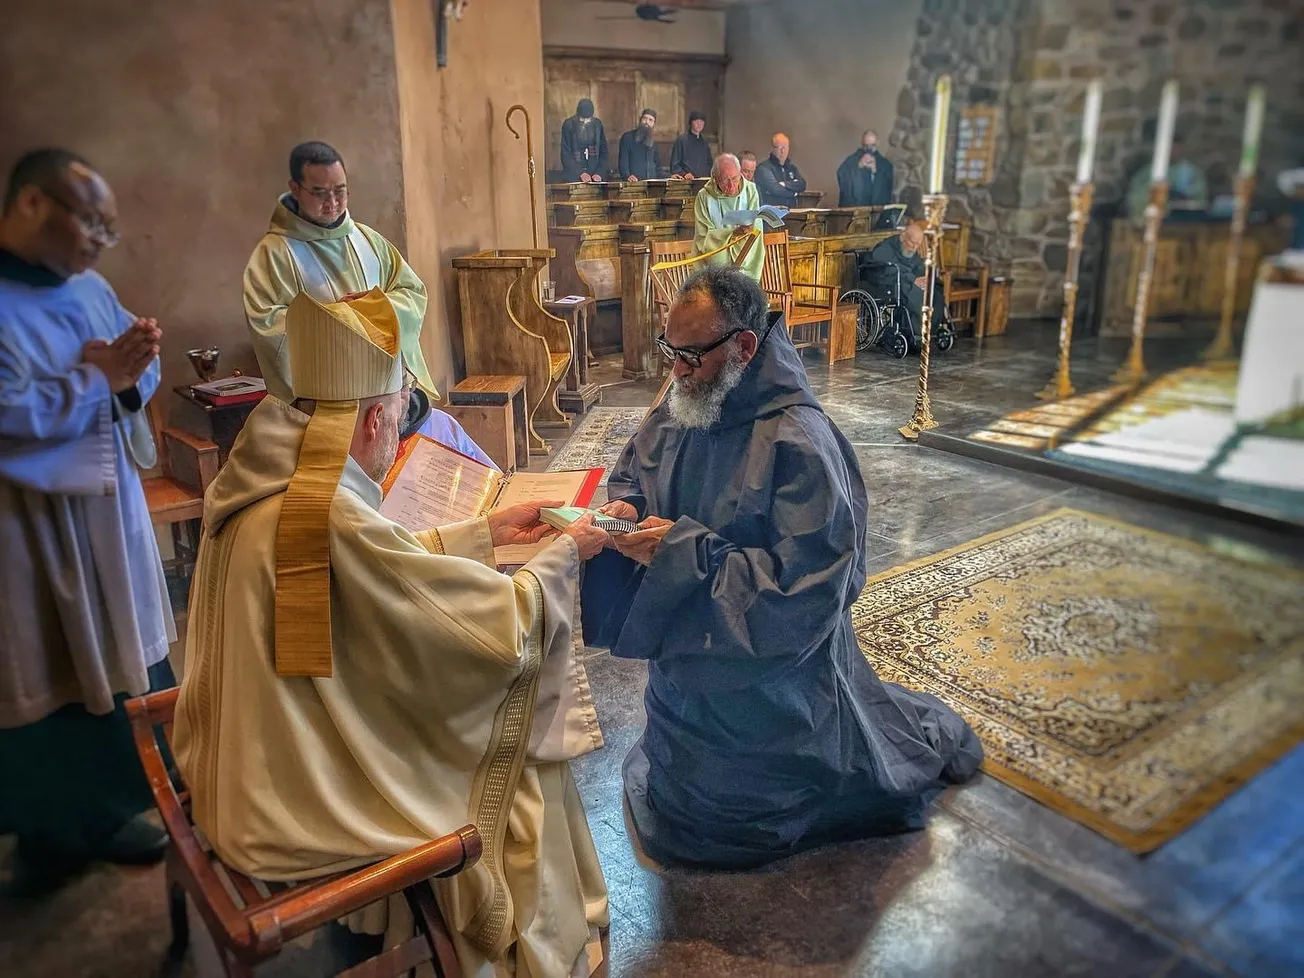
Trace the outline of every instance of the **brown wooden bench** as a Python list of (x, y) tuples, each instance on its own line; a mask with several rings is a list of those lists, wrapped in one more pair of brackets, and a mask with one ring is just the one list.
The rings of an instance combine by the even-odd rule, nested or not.
[(161, 747), (170, 744), (173, 717), (179, 688), (130, 699), (126, 705), (138, 753), (171, 842), (165, 859), (174, 956), (184, 953), (189, 937), (186, 896), (190, 897), (214, 940), (226, 974), (232, 978), (251, 978), (254, 966), (279, 954), (287, 942), (401, 891), (412, 909), (419, 930), (413, 938), (342, 973), (338, 978), (393, 978), (429, 961), (440, 978), (461, 978), (462, 973), (429, 882), (431, 877), (456, 875), (480, 859), (482, 844), (477, 829), (470, 825), (403, 854), (346, 872), (290, 884), (257, 880), (225, 866), (192, 823), (188, 793), (170, 777)]

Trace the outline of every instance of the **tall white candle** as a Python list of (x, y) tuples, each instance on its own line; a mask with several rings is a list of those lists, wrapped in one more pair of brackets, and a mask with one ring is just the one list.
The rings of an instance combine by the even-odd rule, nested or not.
[(1167, 182), (1172, 143), (1175, 129), (1179, 92), (1178, 81), (1170, 80), (1163, 87), (1157, 130), (1152, 170), (1152, 183)]
[(1087, 90), (1083, 123), (1083, 133), (1077, 169), (1076, 182), (1082, 186), (1091, 182), (1091, 178), (1101, 111), (1102, 95), (1102, 82), (1098, 79), (1090, 82)]
[(943, 75), (937, 80), (935, 96), (932, 141), (932, 152), (929, 181), (929, 194), (938, 194), (942, 192), (952, 85), (950, 75)]
[(1257, 167), (1260, 140), (1263, 126), (1265, 103), (1265, 91), (1263, 85), (1253, 85), (1250, 90), (1247, 102), (1242, 152), (1239, 172), (1241, 177), (1252, 177)]

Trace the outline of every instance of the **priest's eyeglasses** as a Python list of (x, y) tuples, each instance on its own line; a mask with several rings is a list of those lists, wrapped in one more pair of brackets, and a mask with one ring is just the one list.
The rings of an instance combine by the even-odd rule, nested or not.
[(677, 359), (694, 369), (699, 369), (702, 365), (702, 357), (724, 344), (738, 334), (749, 331), (746, 327), (739, 327), (729, 331), (716, 341), (706, 346), (700, 348), (671, 346), (666, 340), (664, 333), (657, 337), (655, 341), (657, 346), (664, 357), (672, 362)]
[(121, 236), (117, 230), (108, 226), (102, 219), (97, 216), (88, 215), (79, 208), (73, 206), (56, 195), (46, 192), (45, 196), (68, 212), (86, 236), (106, 248), (112, 248), (120, 242)]
[(314, 189), (304, 188), (310, 196), (323, 203), (333, 199), (339, 202), (343, 202), (347, 200), (348, 196), (348, 191), (347, 187), (330, 188)]

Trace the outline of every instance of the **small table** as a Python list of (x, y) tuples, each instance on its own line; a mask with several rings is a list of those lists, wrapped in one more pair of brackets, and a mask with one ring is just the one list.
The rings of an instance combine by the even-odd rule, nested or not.
[(219, 449), (219, 465), (224, 464), (234, 443), (246, 420), (258, 402), (226, 406), (215, 406), (196, 396), (188, 384), (172, 388), (180, 400), (176, 410), (169, 412), (168, 418), (170, 426), (216, 443)]
[(596, 299), (590, 296), (584, 297), (572, 296), (557, 300), (544, 300), (542, 306), (550, 314), (567, 320), (570, 324), (574, 351), (564, 387), (557, 392), (558, 405), (564, 411), (575, 414), (582, 414), (601, 400), (601, 386), (589, 381), (589, 366), (596, 364), (596, 359), (590, 358), (588, 341), (590, 314), (596, 307)]
[(519, 375), (473, 375), (466, 378), (449, 392), (448, 403), (441, 408), (460, 423), (470, 436), (504, 473), (512, 473), (518, 465), (527, 465), (530, 452), (528, 437), (528, 415), (525, 390), (526, 377)]

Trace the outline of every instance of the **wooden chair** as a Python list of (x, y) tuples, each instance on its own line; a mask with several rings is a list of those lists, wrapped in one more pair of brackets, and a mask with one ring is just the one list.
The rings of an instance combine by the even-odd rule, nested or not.
[(838, 308), (838, 287), (814, 283), (796, 282), (792, 280), (788, 231), (777, 231), (764, 234), (765, 260), (761, 283), (773, 309), (782, 310), (795, 347), (802, 349), (808, 347), (818, 347), (824, 350), (827, 357), (831, 357), (830, 333)]
[[(650, 242), (651, 264), (650, 276), (652, 287), (653, 316), (657, 326), (657, 334), (664, 334), (667, 328), (669, 312), (675, 297), (685, 281), (700, 264), (691, 261), (695, 243), (691, 240), (656, 241)], [(658, 379), (664, 375), (666, 368), (665, 358), (658, 355)]]
[(193, 565), (195, 546), (194, 523), (202, 518), (204, 493), (217, 474), (219, 466), (219, 448), (216, 443), (196, 436), (183, 430), (164, 426), (156, 401), (151, 401), (147, 408), (158, 452), (157, 474), (142, 477), (142, 485), (152, 523), (170, 527), (176, 557), (168, 564), (184, 573)]
[(574, 353), (569, 323), (545, 311), (540, 303), (537, 278), (554, 251), (550, 250), (490, 250), (452, 259), (458, 276), (465, 366), (468, 375), (526, 376), (526, 397), (530, 411), (527, 426), (531, 454), (548, 454), (548, 443), (535, 431), (537, 426), (571, 427), (571, 419), (559, 408), (556, 391), (566, 376)]
[(289, 941), (401, 891), (411, 906), (418, 928), (417, 936), (342, 973), (339, 978), (387, 978), (400, 975), (428, 961), (440, 978), (462, 978), (448, 930), (435, 902), (429, 878), (459, 873), (480, 859), (482, 844), (477, 829), (469, 825), (406, 853), (353, 870), (295, 884), (260, 881), (225, 867), (190, 821), (188, 793), (173, 782), (163, 758), (162, 745), (169, 745), (178, 688), (128, 700), (126, 707), (138, 753), (171, 842), (166, 859), (168, 899), (173, 938), (171, 954), (178, 958), (189, 943), (186, 895), (193, 900), (216, 945), (228, 978), (251, 978), (255, 965), (276, 956)]
[[(690, 240), (651, 242), (651, 259), (653, 263), (649, 273), (652, 287), (654, 317), (662, 335), (666, 330), (670, 309), (681, 288), (691, 275), (715, 257), (738, 247), (738, 242), (731, 242), (711, 252), (699, 255), (694, 254), (694, 242)], [(729, 257), (735, 268), (743, 263), (757, 239), (754, 234), (736, 254)], [(666, 359), (658, 355), (658, 379), (666, 372)]]
[(969, 258), (969, 225), (944, 225), (941, 274), (944, 295), (950, 320), (957, 328), (968, 324), (976, 337), (984, 336), (985, 330), (990, 271), (986, 266), (972, 267)]

